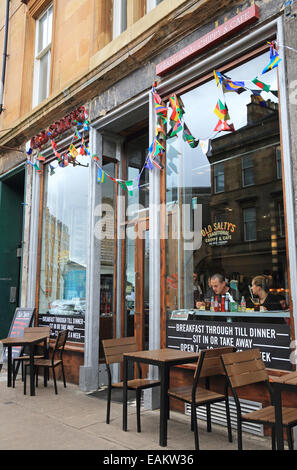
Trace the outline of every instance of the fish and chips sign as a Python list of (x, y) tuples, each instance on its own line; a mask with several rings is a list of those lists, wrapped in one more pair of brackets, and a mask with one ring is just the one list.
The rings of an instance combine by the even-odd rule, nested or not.
[(226, 244), (232, 240), (232, 235), (235, 231), (237, 227), (235, 224), (226, 221), (224, 222), (217, 222), (210, 225), (210, 224), (201, 231), (203, 239), (206, 244), (210, 246), (222, 246)]

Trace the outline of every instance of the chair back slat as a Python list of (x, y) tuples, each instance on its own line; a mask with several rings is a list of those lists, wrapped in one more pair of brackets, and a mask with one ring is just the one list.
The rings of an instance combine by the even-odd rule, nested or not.
[(68, 335), (68, 330), (64, 330), (59, 332), (57, 337), (56, 340), (55, 346), (55, 350), (59, 350), (64, 349)]
[(222, 355), (222, 362), (224, 365), (231, 384), (234, 388), (268, 380), (268, 374), (264, 363), (262, 360), (260, 350), (252, 349), (254, 350), (248, 350), (231, 354)]
[(102, 343), (106, 361), (106, 365), (107, 364), (119, 363), (123, 361), (123, 354), (127, 352), (134, 352), (138, 350), (135, 337), (127, 337), (125, 338), (120, 338), (114, 339), (102, 340)]
[(225, 374), (220, 357), (223, 354), (227, 354), (233, 352), (235, 348), (233, 347), (226, 347), (222, 348), (217, 348), (205, 350), (201, 351), (199, 357), (195, 373), (195, 377), (198, 372), (200, 367), (199, 365), (200, 361), (203, 361), (200, 369), (199, 378), (209, 377), (219, 375), (225, 375)]

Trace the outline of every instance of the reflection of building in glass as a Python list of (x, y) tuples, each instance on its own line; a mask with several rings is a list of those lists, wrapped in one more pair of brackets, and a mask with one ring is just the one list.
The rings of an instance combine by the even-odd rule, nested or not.
[(44, 293), (48, 299), (56, 299), (63, 298), (64, 284), (63, 274), (66, 265), (69, 259), (69, 251), (70, 239), (68, 227), (51, 214), (50, 213), (48, 208), (46, 208), (44, 218), (44, 231), (43, 254), (42, 260), (43, 268), (41, 272), (41, 286), (44, 286)]
[[(247, 106), (247, 125), (234, 133), (225, 135), (212, 141), (212, 154), (209, 160), (212, 165), (212, 192), (209, 202), (209, 209), (207, 217), (203, 216), (203, 249), (196, 251), (194, 263), (197, 271), (210, 275), (216, 272), (222, 272), (227, 278), (238, 280), (243, 289), (247, 289), (247, 284), (253, 276), (263, 273), (271, 276), (271, 288), (285, 288), (287, 284), (286, 249), (284, 234), (283, 199), (281, 173), (278, 161), (279, 157), (279, 132), (278, 105), (269, 101), (267, 108), (260, 106), (252, 95), (251, 101)], [(220, 191), (216, 191), (218, 187), (218, 174), (220, 183)], [(219, 166), (220, 172), (216, 170)]]

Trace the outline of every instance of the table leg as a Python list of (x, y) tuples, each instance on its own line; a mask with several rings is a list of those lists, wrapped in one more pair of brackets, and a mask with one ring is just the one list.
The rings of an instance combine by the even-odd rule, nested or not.
[(123, 431), (127, 431), (127, 384), (128, 366), (128, 360), (125, 356), (123, 359)]
[(168, 407), (168, 390), (169, 382), (168, 384), (169, 370), (164, 363), (159, 367), (160, 373), (160, 431), (159, 442), (160, 446), (165, 447), (167, 444), (167, 429)]
[(274, 395), (275, 417), (275, 426), (276, 436), (277, 446), (277, 450), (284, 450), (283, 430), (282, 413), (282, 407), (281, 390), (277, 383), (275, 383), (274, 386)]
[(8, 350), (7, 367), (7, 386), (10, 387), (12, 386), (12, 348), (11, 346), (7, 346)]
[(30, 343), (30, 395), (33, 396), (35, 395), (35, 390), (34, 373), (34, 345), (31, 345)]

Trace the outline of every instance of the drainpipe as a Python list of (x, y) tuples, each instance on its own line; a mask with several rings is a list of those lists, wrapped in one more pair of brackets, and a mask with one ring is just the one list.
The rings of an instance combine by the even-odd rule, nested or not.
[(5, 25), (4, 38), (3, 49), (2, 70), (2, 74), (0, 86), (0, 114), (2, 113), (3, 109), (3, 103), (4, 87), (5, 79), (6, 67), (7, 51), (8, 35), (9, 15), (9, 4), (10, 0), (6, 0), (6, 10)]

